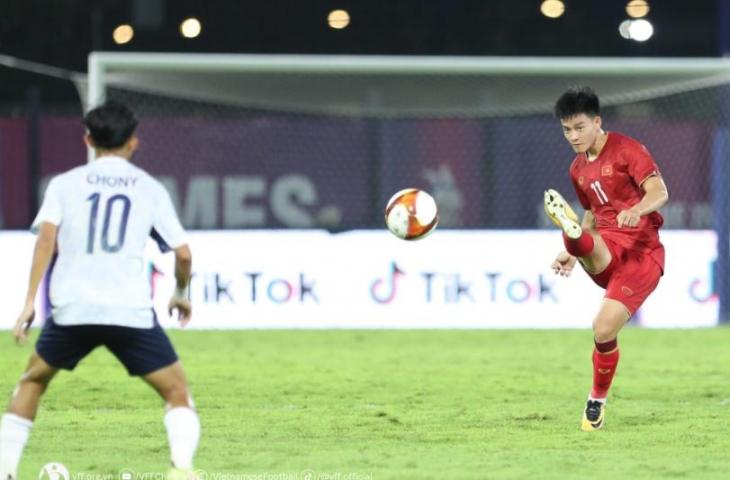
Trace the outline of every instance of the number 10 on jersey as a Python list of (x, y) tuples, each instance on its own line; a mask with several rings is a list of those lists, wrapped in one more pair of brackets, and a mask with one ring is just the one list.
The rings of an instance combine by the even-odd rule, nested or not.
[[(101, 239), (100, 246), (103, 251), (109, 253), (115, 253), (122, 249), (124, 244), (128, 220), (131, 207), (131, 200), (125, 195), (121, 194), (117, 194), (110, 197), (104, 202), (101, 201), (101, 194), (97, 192), (90, 195), (87, 199), (90, 203), (90, 209), (89, 224), (87, 242), (87, 253), (94, 254), (96, 236), (100, 206), (102, 206), (103, 223), (101, 229)], [(110, 240), (110, 227), (112, 222), (118, 227), (116, 230), (116, 238)], [(112, 214), (121, 211), (116, 215), (112, 218)], [(115, 210), (115, 204), (119, 205)]]

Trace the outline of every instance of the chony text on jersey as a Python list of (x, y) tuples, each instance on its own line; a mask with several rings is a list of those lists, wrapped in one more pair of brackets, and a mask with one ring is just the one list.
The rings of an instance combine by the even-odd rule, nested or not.
[(88, 174), (86, 179), (89, 184), (107, 187), (134, 187), (138, 179), (136, 176), (110, 176), (94, 174)]

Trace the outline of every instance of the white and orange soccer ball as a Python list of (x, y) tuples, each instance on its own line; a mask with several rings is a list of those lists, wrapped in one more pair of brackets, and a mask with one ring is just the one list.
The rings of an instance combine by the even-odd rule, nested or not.
[(438, 221), (438, 211), (436, 203), (432, 196), (425, 191), (414, 188), (406, 188), (394, 194), (388, 202), (385, 211), (385, 222), (389, 230), (397, 237), (406, 240), (415, 240), (423, 238), (436, 228)]

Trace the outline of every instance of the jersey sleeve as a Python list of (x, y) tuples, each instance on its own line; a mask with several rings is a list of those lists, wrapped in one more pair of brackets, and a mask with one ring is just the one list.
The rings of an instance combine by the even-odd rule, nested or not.
[(187, 243), (185, 232), (172, 203), (169, 193), (159, 184), (157, 208), (155, 214), (151, 235), (163, 252), (179, 247)]
[(57, 226), (61, 224), (63, 217), (63, 212), (61, 199), (62, 195), (59, 179), (54, 177), (49, 183), (44, 194), (44, 198), (41, 206), (31, 226), (32, 233), (38, 233), (40, 226), (43, 222), (47, 222)]
[(658, 167), (652, 155), (645, 146), (637, 143), (635, 146), (633, 145), (624, 152), (624, 157), (627, 163), (628, 168), (628, 172), (637, 185), (641, 185), (646, 179), (653, 175), (660, 175)]

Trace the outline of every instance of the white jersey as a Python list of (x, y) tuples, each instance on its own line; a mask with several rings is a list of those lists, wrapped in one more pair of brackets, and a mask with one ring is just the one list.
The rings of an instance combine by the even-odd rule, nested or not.
[(54, 322), (60, 325), (78, 325), (82, 324), (115, 325), (150, 329), (153, 325), (151, 289), (147, 266), (143, 258), (144, 247), (151, 235), (162, 246), (176, 248), (186, 243), (184, 232), (168, 193), (160, 183), (144, 171), (121, 157), (106, 156), (57, 176), (48, 185), (42, 205), (32, 225), (32, 230), (37, 232), (43, 221), (58, 226), (57, 243), (57, 257), (50, 270), (50, 297)]

